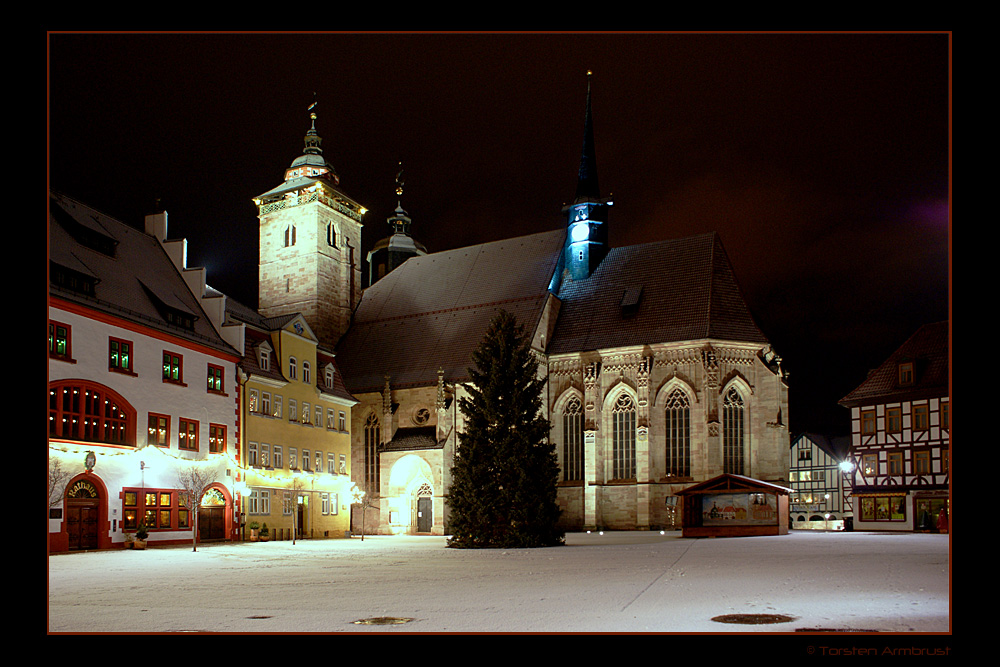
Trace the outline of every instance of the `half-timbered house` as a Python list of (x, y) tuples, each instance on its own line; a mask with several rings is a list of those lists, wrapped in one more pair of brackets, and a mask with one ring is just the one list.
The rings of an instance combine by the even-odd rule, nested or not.
[(910, 530), (947, 531), (949, 512), (950, 403), (949, 351), (950, 322), (945, 321), (923, 326), (839, 403), (850, 409), (852, 428), (850, 455), (851, 469), (848, 473), (855, 527), (864, 530)]

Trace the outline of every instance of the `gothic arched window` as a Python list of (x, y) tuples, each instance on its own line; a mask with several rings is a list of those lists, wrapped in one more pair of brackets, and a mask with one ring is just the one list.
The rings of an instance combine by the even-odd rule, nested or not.
[(675, 389), (668, 395), (665, 408), (666, 460), (665, 470), (667, 474), (686, 477), (690, 475), (690, 403), (687, 394), (680, 389)]
[(327, 241), (329, 246), (336, 248), (337, 246), (337, 229), (333, 223), (329, 223), (327, 226)]
[(567, 481), (583, 480), (583, 414), (579, 397), (573, 397), (568, 402), (563, 411), (563, 479)]
[(622, 393), (618, 397), (612, 410), (613, 427), (612, 432), (612, 479), (633, 479), (636, 475), (635, 455), (636, 419), (636, 410), (634, 401), (628, 394)]
[(744, 400), (735, 388), (730, 388), (724, 397), (723, 406), (723, 472), (733, 474), (744, 474), (745, 459), (744, 454)]
[(285, 229), (284, 236), (284, 246), (287, 247), (295, 245), (296, 241), (296, 228), (294, 225), (290, 225)]
[(364, 452), (365, 492), (370, 497), (378, 495), (379, 491), (379, 470), (377, 450), (380, 440), (380, 424), (376, 415), (372, 412), (367, 418), (364, 429)]

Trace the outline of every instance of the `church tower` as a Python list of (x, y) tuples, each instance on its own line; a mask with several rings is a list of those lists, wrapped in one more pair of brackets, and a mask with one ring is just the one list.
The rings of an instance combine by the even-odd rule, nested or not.
[(316, 130), (316, 102), (309, 106), (311, 126), (305, 136), (303, 153), (286, 169), (283, 183), (253, 199), (259, 210), (259, 313), (268, 317), (301, 312), (322, 343), (333, 347), (350, 325), (353, 311), (361, 296), (361, 260), (360, 255), (362, 219), (367, 210), (340, 191), (337, 173), (323, 155), (322, 140)]
[(565, 249), (564, 266), (572, 280), (582, 280), (588, 278), (608, 253), (608, 209), (613, 203), (611, 199), (601, 197), (598, 182), (591, 104), (591, 93), (590, 78), (592, 73), (588, 71), (587, 95), (583, 144), (576, 196), (572, 204), (564, 206), (563, 211), (567, 216), (568, 229)]
[(391, 236), (381, 239), (368, 254), (366, 258), (369, 266), (369, 287), (411, 257), (420, 256), (427, 254), (426, 248), (410, 235), (411, 219), (401, 205), (401, 199), (403, 192), (402, 163), (396, 177), (396, 192), (398, 199), (394, 215), (388, 218), (387, 222), (393, 232)]

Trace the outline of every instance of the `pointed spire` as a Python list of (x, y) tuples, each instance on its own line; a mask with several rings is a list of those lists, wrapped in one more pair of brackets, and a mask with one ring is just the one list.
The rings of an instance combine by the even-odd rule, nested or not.
[(576, 202), (592, 199), (600, 199), (597, 170), (591, 103), (591, 81), (592, 71), (587, 70), (587, 93), (584, 134), (584, 139), (580, 164), (576, 197)]

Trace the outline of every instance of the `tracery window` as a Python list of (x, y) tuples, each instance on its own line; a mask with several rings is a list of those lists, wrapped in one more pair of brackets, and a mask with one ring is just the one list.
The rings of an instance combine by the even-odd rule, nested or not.
[(579, 397), (573, 397), (568, 402), (563, 412), (563, 479), (567, 481), (583, 480), (583, 413)]
[(743, 474), (745, 462), (744, 447), (744, 405), (743, 398), (735, 388), (730, 388), (724, 397), (723, 406), (723, 472), (733, 474)]
[(667, 397), (665, 410), (666, 452), (666, 474), (686, 477), (690, 475), (690, 403), (687, 394), (680, 389), (674, 389)]
[(635, 457), (636, 415), (635, 403), (628, 394), (622, 393), (618, 397), (612, 410), (613, 427), (612, 432), (612, 479), (633, 479), (636, 475)]
[(379, 471), (377, 450), (380, 440), (380, 424), (376, 415), (372, 412), (367, 418), (364, 431), (364, 464), (366, 493), (370, 496), (379, 494)]

